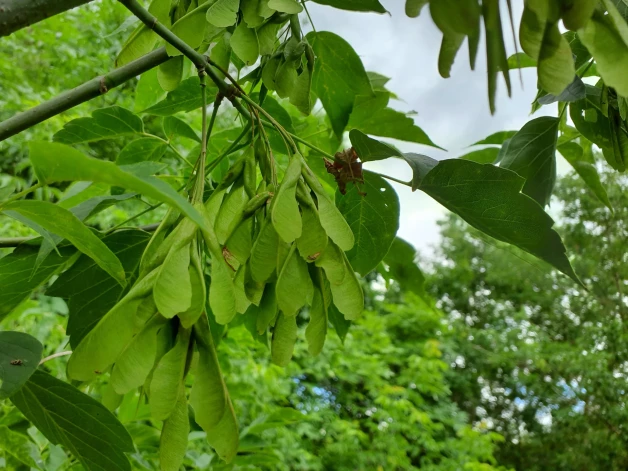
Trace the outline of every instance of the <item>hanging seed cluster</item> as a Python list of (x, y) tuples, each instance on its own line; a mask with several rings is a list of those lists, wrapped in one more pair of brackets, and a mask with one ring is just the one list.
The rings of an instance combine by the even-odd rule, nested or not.
[[(272, 329), (271, 353), (273, 363), (284, 366), (290, 361), (297, 337), (297, 314), (306, 308), (310, 319), (306, 334), (310, 352), (317, 354), (322, 349), (327, 331), (328, 311), (332, 306), (349, 319), (355, 319), (363, 311), (364, 304), (361, 286), (345, 254), (354, 244), (354, 235), (346, 221), (300, 154), (292, 154), (280, 184), (276, 183), (276, 165), (267, 142), (259, 138), (244, 153), (206, 200), (194, 204), (207, 223), (203, 229), (171, 209), (152, 237), (142, 257), (138, 278), (125, 296), (110, 310), (78, 345), (68, 363), (68, 375), (72, 380), (87, 381), (106, 371), (110, 371), (110, 386), (118, 396), (140, 387), (147, 396), (152, 418), (163, 421), (160, 455), (162, 469), (178, 469), (184, 457), (189, 429), (188, 403), (192, 406), (195, 421), (207, 434), (208, 442), (224, 460), (229, 461), (235, 456), (238, 446), (238, 426), (228, 392), (220, 370), (207, 316), (213, 316), (218, 324), (227, 325), (239, 314), (255, 315), (257, 332), (263, 334)], [(188, 371), (194, 376), (188, 399), (185, 386)]]

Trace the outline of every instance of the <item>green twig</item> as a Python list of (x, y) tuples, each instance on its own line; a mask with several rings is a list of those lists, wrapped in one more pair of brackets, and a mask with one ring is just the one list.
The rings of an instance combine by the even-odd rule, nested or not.
[(239, 147), (238, 146), (239, 142), (248, 134), (250, 124), (243, 128), (243, 130), (240, 134), (232, 143), (227, 150), (220, 155), (209, 164), (206, 169), (206, 175), (212, 172), (224, 158), (234, 152), (247, 145), (246, 143)]
[(398, 179), (397, 178), (369, 170), (370, 173), (377, 175), (381, 177), (400, 184), (410, 187), (412, 187), (412, 183), (411, 181), (409, 182)]
[(2, 207), (7, 205), (24, 197), (43, 186), (43, 183), (39, 182), (32, 186), (22, 191), (17, 193), (7, 200), (1, 203), (0, 204), (0, 209), (1, 211)]

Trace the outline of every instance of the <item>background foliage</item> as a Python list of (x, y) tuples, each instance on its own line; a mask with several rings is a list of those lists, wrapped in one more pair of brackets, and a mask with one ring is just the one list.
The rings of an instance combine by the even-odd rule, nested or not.
[[(507, 77), (509, 68), (538, 64), (540, 89), (534, 108), (560, 100), (561, 117), (532, 119), (521, 131), (488, 137), (457, 168), (439, 178), (432, 158), (401, 153), (365, 135), (369, 134), (436, 146), (408, 117), (387, 107), (390, 94), (381, 75), (364, 71), (359, 60), (338, 64), (354, 83), (347, 102), (326, 95), (331, 78), (318, 70), (311, 85), (327, 111), (303, 115), (304, 104), (276, 86), (277, 98), (268, 97), (265, 106), (285, 127), (331, 154), (339, 148), (345, 126), (354, 129), (348, 137), (364, 162), (397, 155), (414, 168), (413, 189), (421, 189), (476, 227), (472, 229), (456, 215), (442, 222), (443, 242), (434, 259), (421, 264), (427, 280), (409, 260), (415, 251), (394, 238), (397, 228), (394, 218), (365, 222), (349, 210), (363, 201), (355, 186), (335, 200), (351, 226), (380, 225), (379, 237), (360, 239), (348, 258), (363, 278), (366, 310), (356, 322), (334, 321), (321, 355), (310, 356), (304, 336), (309, 314), (298, 317), (299, 339), (292, 361), (285, 369), (271, 364), (266, 335), (258, 335), (252, 315), (243, 314), (223, 330), (212, 325), (220, 363), (240, 423), (238, 455), (230, 465), (220, 461), (193, 420), (183, 466), (193, 469), (414, 469), (448, 471), (626, 469), (625, 397), (626, 258), (623, 249), (627, 228), (625, 178), (602, 170), (601, 159), (621, 169), (624, 149), (612, 143), (613, 136), (591, 125), (592, 118), (625, 120), (622, 96), (572, 77), (600, 72), (610, 86), (621, 89), (603, 51), (595, 45), (594, 32), (581, 34), (598, 63), (577, 56), (566, 74), (548, 75), (565, 55), (560, 47), (542, 53), (521, 42), (525, 52), (508, 59), (501, 50), (491, 59), (510, 63), (490, 62), (496, 39), (489, 35), (489, 92), (493, 106), (497, 71)], [(136, 24), (126, 20), (128, 13), (118, 2), (96, 2), (0, 40), (0, 121), (92, 77), (116, 56)], [(142, 117), (143, 134), (174, 139), (161, 147), (164, 176), (177, 184), (190, 174), (180, 160), (197, 158), (201, 116), (193, 106), (174, 122), (154, 70), (105, 95), (28, 130), (26, 134), (0, 143), (0, 187), (27, 188), (34, 180), (24, 142), (47, 139), (72, 119), (91, 117), (93, 111), (113, 104), (137, 112), (152, 107), (153, 113)], [(516, 240), (507, 227), (495, 231), (476, 207), (469, 210), (440, 180), (478, 167), (470, 162), (494, 163), (518, 173), (483, 170), (512, 177), (513, 186), (497, 195), (532, 210), (530, 218), (553, 244), (514, 242), (528, 252), (484, 236), (479, 229), (501, 240)], [(6, 469), (83, 469), (66, 442), (54, 445), (10, 401), (0, 405), (0, 448)], [(27, 332), (44, 343), (44, 357), (65, 350), (72, 328), (67, 319), (81, 302), (68, 299), (53, 282), (4, 315), (3, 330)], [(130, 455), (132, 469), (158, 469), (161, 421), (154, 420), (142, 394), (132, 390), (121, 399), (116, 415), (134, 441), (119, 446)], [(465, 36), (472, 45), (475, 29), (443, 17), (435, 1), (429, 11), (444, 35), (438, 69), (445, 77)], [(130, 196), (93, 216), (89, 225), (105, 232), (151, 204)], [(134, 135), (78, 142), (77, 149), (104, 161), (131, 154)], [(219, 114), (209, 150), (210, 162), (239, 134), (233, 132), (234, 111)], [(112, 409), (117, 408), (105, 376), (80, 389)], [(320, 33), (308, 37), (318, 59), (344, 47), (334, 36)], [(558, 232), (569, 251), (573, 271), (541, 208), (551, 200), (561, 211)], [(56, 200), (71, 197), (77, 185), (61, 184), (34, 192), (34, 200)], [(2, 236), (34, 235), (33, 231), (1, 214)], [(48, 361), (42, 369), (66, 385), (66, 358)], [(384, 179), (366, 173), (365, 186), (370, 194), (394, 192)], [(564, 155), (577, 173), (556, 181), (555, 150)], [(337, 187), (319, 159), (309, 161), (328, 191)], [(158, 222), (164, 215), (162, 208), (133, 220), (137, 225)], [(394, 247), (379, 266), (369, 266), (371, 250), (385, 255), (392, 241)], [(177, 90), (198, 89), (198, 78), (184, 77)], [(585, 289), (531, 256), (531, 252), (589, 288)], [(384, 216), (394, 203), (377, 200), (371, 210)], [(35, 58), (21, 68), (8, 58), (17, 55)], [(211, 177), (219, 182), (230, 166), (216, 166)], [(611, 19), (595, 17), (593, 28), (608, 29)], [(73, 257), (73, 248), (65, 247), (49, 257)], [(407, 2), (411, 17), (427, 2)], [(269, 131), (272, 147), (282, 148), (281, 136)], [(39, 372), (32, 381), (43, 386), (50, 378)], [(236, 39), (234, 65), (243, 66)], [(542, 156), (542, 162), (529, 173), (530, 160)], [(59, 132), (54, 140), (71, 143), (71, 138)], [(571, 85), (577, 89), (570, 98), (561, 94)], [(482, 191), (480, 177), (468, 191)], [(545, 19), (551, 32), (559, 19)], [(278, 152), (282, 171), (288, 161)], [(375, 0), (369, 8), (376, 12), (381, 5)], [(616, 136), (626, 136), (620, 122)], [(565, 24), (575, 19), (563, 12)], [(610, 92), (612, 105), (603, 105)]]

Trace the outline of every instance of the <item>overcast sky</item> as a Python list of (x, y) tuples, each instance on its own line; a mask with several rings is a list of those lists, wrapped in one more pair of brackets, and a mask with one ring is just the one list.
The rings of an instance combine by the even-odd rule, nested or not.
[[(417, 112), (415, 122), (426, 131), (433, 141), (449, 151), (445, 152), (424, 146), (392, 141), (402, 150), (423, 153), (438, 159), (453, 158), (466, 153), (464, 148), (496, 131), (520, 129), (530, 118), (530, 106), (536, 94), (536, 69), (523, 69), (523, 86), (517, 72), (512, 73), (513, 95), (508, 97), (503, 82), (499, 83), (496, 114), (491, 116), (488, 105), (485, 48), (481, 43), (475, 73), (470, 70), (466, 43), (461, 49), (452, 69), (451, 78), (443, 80), (437, 72), (437, 59), (442, 35), (432, 21), (427, 6), (418, 18), (408, 18), (404, 12), (405, 0), (380, 0), (391, 14), (385, 14), (348, 12), (307, 2), (316, 29), (331, 31), (341, 36), (351, 44), (360, 56), (367, 70), (376, 71), (391, 78), (387, 87), (398, 95), (399, 100), (391, 101), (391, 106), (399, 110)], [(399, 235), (414, 244), (421, 253), (427, 255), (434, 253), (431, 248), (439, 239), (437, 220), (442, 218), (447, 210), (421, 192), (411, 193), (410, 188), (395, 184), (401, 201), (401, 222)], [(365, 167), (407, 180), (411, 179), (411, 172), (404, 162), (394, 159), (371, 163)], [(509, 55), (514, 53), (512, 33), (507, 23), (504, 30)], [(515, 20), (518, 25), (523, 7), (523, 0), (514, 0)], [(535, 116), (556, 114), (556, 105), (543, 107)], [(565, 167), (564, 162), (559, 162), (559, 174)], [(502, 18), (507, 10), (504, 1)]]

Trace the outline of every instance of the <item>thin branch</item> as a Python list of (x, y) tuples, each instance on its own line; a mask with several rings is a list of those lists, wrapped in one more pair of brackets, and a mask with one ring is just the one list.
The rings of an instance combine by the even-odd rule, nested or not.
[(83, 84), (33, 108), (18, 114), (0, 123), (0, 141), (4, 140), (52, 117), (92, 99), (105, 94), (110, 90), (165, 62), (169, 59), (166, 50), (162, 47), (103, 76), (99, 76)]
[(409, 182), (398, 179), (394, 177), (383, 174), (376, 172), (370, 171), (369, 169), (369, 172), (394, 182), (410, 187), (412, 187), (412, 182)]
[(63, 352), (58, 352), (54, 354), (48, 356), (44, 358), (40, 361), (39, 365), (41, 365), (50, 360), (64, 356), (71, 355), (73, 351), (61, 351)]
[(8, 204), (18, 200), (42, 187), (43, 185), (40, 181), (32, 186), (23, 190), (23, 191), (17, 193), (7, 200), (0, 203), (0, 210), (2, 210), (2, 207)]

